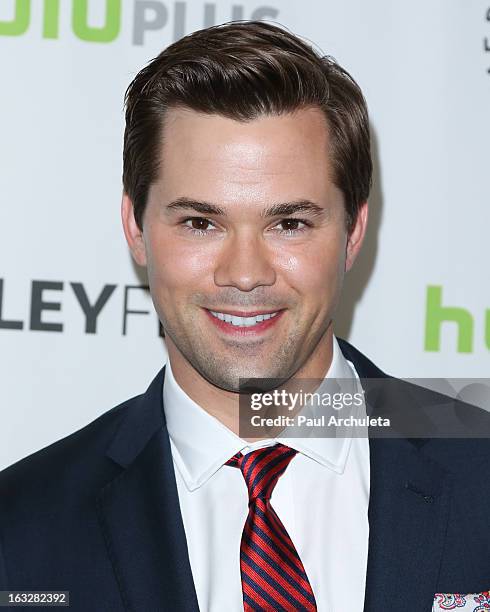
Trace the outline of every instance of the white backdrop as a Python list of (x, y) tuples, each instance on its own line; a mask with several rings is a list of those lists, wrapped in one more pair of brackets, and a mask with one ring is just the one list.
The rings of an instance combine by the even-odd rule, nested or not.
[[(125, 0), (2, 0), (0, 7), (0, 229), (0, 469), (86, 424), (119, 402), (143, 391), (167, 357), (151, 302), (131, 262), (119, 222), (122, 165), (123, 93), (136, 72), (165, 46), (187, 32), (234, 18), (264, 18), (279, 22), (312, 41), (349, 70), (364, 90), (371, 113), (377, 174), (371, 202), (370, 230), (357, 267), (348, 278), (335, 332), (351, 341), (385, 370), (402, 377), (488, 377), (490, 373), (489, 191), (490, 103), (490, 0), (413, 0), (409, 3), (386, 0), (310, 0), (294, 3), (285, 0), (189, 2)], [(105, 287), (105, 302), (94, 322), (84, 315), (84, 296), (93, 305)], [(426, 328), (437, 332), (439, 315), (461, 321), (440, 323), (440, 342), (426, 344)], [(149, 312), (127, 314), (124, 334), (124, 310)], [(458, 309), (441, 313), (437, 301), (443, 306)], [(427, 308), (429, 286), (434, 304)]]

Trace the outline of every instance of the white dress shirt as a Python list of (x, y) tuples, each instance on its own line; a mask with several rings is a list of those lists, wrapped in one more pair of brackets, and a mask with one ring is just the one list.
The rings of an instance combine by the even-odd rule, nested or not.
[[(242, 532), (248, 513), (248, 491), (243, 477), (239, 469), (223, 464), (238, 451), (244, 453), (279, 442), (299, 451), (273, 489), (270, 502), (286, 528), (299, 554), (312, 588), (319, 612), (363, 612), (368, 547), (369, 455), (369, 441), (363, 437), (323, 438), (283, 438), (262, 440), (252, 443), (242, 439), (193, 401), (177, 383), (167, 362), (163, 391), (164, 407), (171, 446), (180, 504), (186, 536), (192, 573), (201, 612), (243, 612), (243, 603), (239, 555)], [(334, 336), (332, 362), (326, 376), (336, 378), (358, 378), (353, 364), (345, 359)]]

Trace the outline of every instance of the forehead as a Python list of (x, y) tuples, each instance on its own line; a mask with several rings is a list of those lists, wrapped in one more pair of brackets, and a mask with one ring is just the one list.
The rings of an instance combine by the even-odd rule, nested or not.
[(242, 204), (246, 201), (283, 198), (301, 198), (322, 199), (332, 186), (330, 167), (330, 138), (326, 119), (321, 109), (311, 108), (277, 116), (262, 116), (246, 122), (238, 121), (217, 115), (200, 113), (189, 109), (173, 108), (168, 111), (162, 131), (161, 159), (159, 178), (155, 186), (166, 200), (183, 196), (219, 200), (223, 203), (239, 199)]

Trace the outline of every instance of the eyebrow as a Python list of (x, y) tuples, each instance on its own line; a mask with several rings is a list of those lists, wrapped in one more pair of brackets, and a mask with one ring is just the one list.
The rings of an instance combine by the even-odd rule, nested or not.
[[(280, 216), (288, 216), (299, 212), (308, 213), (315, 217), (325, 213), (326, 209), (306, 199), (300, 199), (291, 202), (277, 203), (267, 208), (261, 212), (261, 216), (265, 218)], [(176, 210), (192, 210), (199, 213), (221, 216), (226, 216), (226, 210), (212, 203), (185, 197), (180, 197), (166, 205), (166, 209), (171, 211)]]

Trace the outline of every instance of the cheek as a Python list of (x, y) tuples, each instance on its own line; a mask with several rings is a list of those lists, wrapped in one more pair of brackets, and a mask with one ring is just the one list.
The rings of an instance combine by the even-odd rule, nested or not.
[(218, 253), (210, 253), (209, 244), (205, 249), (204, 245), (200, 245), (197, 240), (193, 242), (174, 239), (170, 235), (150, 235), (147, 248), (148, 272), (150, 282), (158, 293), (172, 293), (181, 290), (186, 291), (193, 290), (211, 275), (211, 263)]
[(345, 256), (341, 240), (327, 239), (316, 241), (300, 247), (284, 249), (275, 253), (275, 264), (288, 285), (296, 289), (300, 294), (313, 300), (324, 299), (326, 295), (335, 294), (342, 282), (345, 263)]

